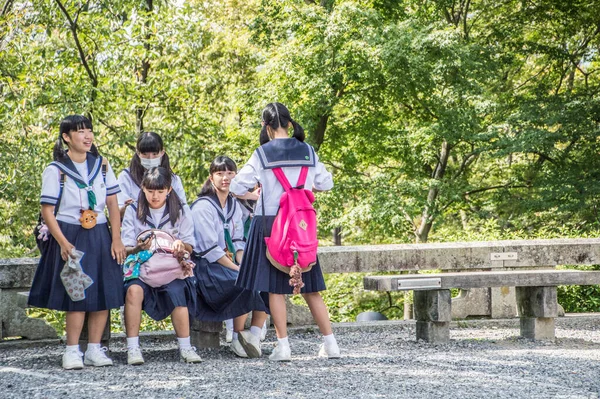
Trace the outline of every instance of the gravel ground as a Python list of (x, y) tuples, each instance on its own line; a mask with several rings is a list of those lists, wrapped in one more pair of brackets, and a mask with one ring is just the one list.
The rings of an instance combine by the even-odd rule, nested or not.
[(136, 367), (126, 365), (126, 350), (122, 336), (111, 340), (111, 356), (115, 362), (115, 367), (99, 368), (88, 367), (79, 371), (63, 371), (60, 364), (63, 346), (55, 341), (49, 343), (0, 342), (0, 398), (120, 398), (124, 397), (169, 398), (383, 398), (393, 397), (428, 398), (434, 397), (491, 398), (600, 398), (600, 315), (570, 316), (557, 320), (556, 340), (552, 342), (534, 342), (518, 338), (518, 320), (475, 320), (453, 323), (450, 344), (433, 345), (415, 341), (414, 322), (391, 321), (366, 324), (339, 324), (334, 327), (343, 357), (334, 361), (316, 357), (321, 338), (313, 328), (290, 329), (293, 361), (288, 363), (270, 363), (266, 357), (273, 349), (276, 339), (271, 329), (263, 346), (263, 357), (259, 359), (241, 359), (234, 356), (225, 343), (217, 350), (199, 350), (204, 363), (192, 365), (179, 362), (174, 335), (162, 333), (140, 337), (147, 363)]

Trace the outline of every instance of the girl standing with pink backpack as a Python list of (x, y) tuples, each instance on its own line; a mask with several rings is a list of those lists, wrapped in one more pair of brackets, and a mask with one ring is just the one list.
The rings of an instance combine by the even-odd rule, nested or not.
[(126, 209), (122, 225), (121, 235), (128, 254), (124, 267), (125, 283), (125, 320), (128, 354), (128, 365), (141, 365), (145, 362), (139, 345), (139, 333), (142, 309), (154, 320), (160, 321), (171, 315), (173, 325), (178, 341), (181, 360), (190, 363), (196, 363), (201, 361), (190, 341), (190, 333), (189, 318), (195, 313), (196, 301), (195, 279), (192, 272), (193, 264), (187, 261), (195, 244), (193, 223), (190, 215), (185, 214), (179, 197), (172, 188), (172, 173), (162, 167), (152, 167), (144, 173), (138, 200)]
[[(284, 296), (299, 290), (306, 301), (317, 324), (324, 337), (324, 342), (318, 353), (321, 357), (336, 358), (340, 357), (340, 351), (332, 331), (327, 308), (319, 292), (326, 289), (322, 271), (317, 258), (315, 264), (304, 268), (300, 265), (302, 281), (291, 281), (296, 287), (290, 285), (290, 274), (273, 265), (278, 254), (268, 254), (265, 238), (269, 238), (280, 207), (280, 201), (286, 190), (274, 170), (279, 169), (292, 187), (314, 191), (326, 191), (333, 187), (332, 175), (326, 170), (312, 147), (304, 142), (305, 135), (301, 126), (292, 119), (287, 108), (282, 103), (270, 103), (262, 112), (262, 128), (260, 136), (260, 146), (232, 181), (230, 191), (237, 196), (244, 198), (257, 182), (262, 184), (261, 194), (257, 203), (240, 269), (237, 285), (249, 290), (269, 293), (269, 307), (278, 338), (278, 345), (269, 358), (275, 361), (291, 361), (291, 352), (287, 335), (287, 311)], [(295, 247), (302, 247), (304, 243), (298, 242), (294, 247), (296, 261), (300, 251)], [(301, 229), (311, 229), (310, 223), (302, 224)], [(293, 127), (293, 137), (289, 136), (289, 127)], [(296, 187), (299, 181), (305, 187)]]

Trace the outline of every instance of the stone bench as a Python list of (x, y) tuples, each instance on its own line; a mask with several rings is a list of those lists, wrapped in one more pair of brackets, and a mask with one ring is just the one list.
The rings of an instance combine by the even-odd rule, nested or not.
[(521, 337), (537, 340), (550, 340), (555, 338), (555, 319), (558, 315), (557, 293), (556, 285), (591, 285), (600, 284), (600, 271), (558, 270), (518, 270), (516, 271), (492, 271), (449, 273), (376, 276), (368, 276), (364, 278), (364, 286), (366, 290), (387, 291), (397, 291), (414, 290), (414, 311), (416, 322), (416, 337), (432, 343), (443, 343), (449, 341), (449, 327), (452, 316), (451, 310), (452, 306), (450, 288), (465, 289), (487, 287), (516, 287), (516, 295)]

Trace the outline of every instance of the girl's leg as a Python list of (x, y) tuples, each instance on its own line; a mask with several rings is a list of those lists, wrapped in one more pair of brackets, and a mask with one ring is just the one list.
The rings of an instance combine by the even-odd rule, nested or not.
[(319, 292), (315, 292), (313, 293), (308, 293), (302, 294), (309, 307), (310, 310), (320, 330), (324, 337), (324, 342), (319, 351), (319, 356), (331, 358), (340, 358), (340, 351), (335, 338), (333, 334), (327, 308)]
[(306, 293), (302, 295), (306, 302), (322, 334), (325, 336), (332, 334), (332, 330), (327, 308), (319, 292), (312, 293)]
[(85, 312), (72, 312), (66, 312), (66, 326), (65, 326), (67, 338), (67, 346), (71, 346), (78, 345), (81, 332), (84, 324), (85, 316)]
[(133, 284), (127, 290), (124, 309), (124, 321), (127, 339), (128, 365), (140, 365), (144, 363), (144, 359), (139, 344), (139, 332), (141, 321), (141, 314), (144, 296), (144, 292), (141, 286)]
[(234, 333), (239, 333), (240, 331), (244, 331), (245, 325), (246, 320), (248, 316), (248, 314), (244, 314), (233, 319), (233, 327)]
[(285, 302), (285, 298), (283, 294), (279, 294), (269, 293), (269, 305), (274, 326), (276, 330), (276, 334), (278, 338), (286, 338), (288, 334), (287, 333), (287, 311)]
[(181, 360), (188, 363), (197, 363), (203, 361), (197, 353), (196, 354), (195, 348), (191, 346), (190, 335), (190, 325), (188, 309), (187, 307), (180, 306), (175, 308), (171, 314), (172, 321), (176, 334), (179, 346)]
[(291, 352), (287, 335), (287, 312), (284, 295), (280, 294), (269, 293), (269, 304), (272, 318), (278, 340), (278, 345), (269, 357), (270, 360), (279, 361), (287, 361), (291, 360)]
[(67, 370), (76, 369), (82, 369), (83, 367), (82, 355), (79, 348), (79, 339), (84, 324), (85, 316), (85, 312), (66, 312), (66, 326), (65, 326), (67, 337), (67, 344), (65, 352), (62, 359), (62, 367)]
[(144, 296), (144, 292), (141, 286), (134, 284), (129, 287), (127, 291), (125, 303), (125, 318), (126, 336), (129, 338), (138, 337), (141, 321), (141, 314)]
[(101, 348), (101, 340), (106, 324), (109, 312), (107, 309), (102, 311), (92, 312), (88, 312), (88, 347), (85, 353), (84, 364), (100, 367), (101, 366), (112, 366), (113, 364), (112, 360), (106, 356), (107, 348)]

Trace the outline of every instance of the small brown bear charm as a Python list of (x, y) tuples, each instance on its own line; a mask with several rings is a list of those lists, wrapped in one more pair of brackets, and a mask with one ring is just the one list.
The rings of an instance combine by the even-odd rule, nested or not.
[(79, 220), (81, 223), (82, 227), (86, 229), (90, 229), (96, 226), (97, 222), (97, 217), (99, 215), (95, 212), (91, 210), (84, 210)]

